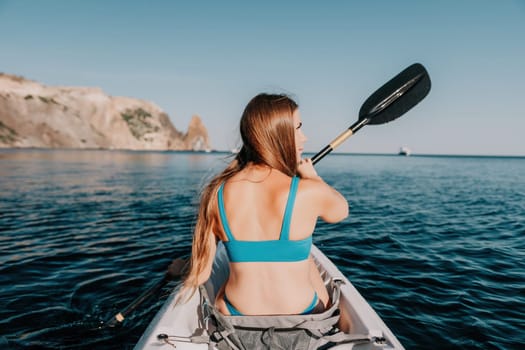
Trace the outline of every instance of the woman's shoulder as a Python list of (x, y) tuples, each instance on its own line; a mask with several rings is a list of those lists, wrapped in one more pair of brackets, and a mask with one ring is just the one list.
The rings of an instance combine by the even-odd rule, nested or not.
[(319, 216), (325, 221), (331, 223), (339, 222), (348, 216), (349, 212), (348, 202), (344, 196), (332, 187), (322, 180), (319, 176), (318, 178), (308, 179), (304, 179), (302, 188), (303, 194), (303, 199), (310, 203), (315, 203), (316, 207), (319, 211)]
[(330, 189), (330, 186), (325, 183), (320, 177), (315, 177), (317, 178), (300, 178), (299, 181), (299, 190), (300, 190), (307, 193), (314, 194), (322, 194)]

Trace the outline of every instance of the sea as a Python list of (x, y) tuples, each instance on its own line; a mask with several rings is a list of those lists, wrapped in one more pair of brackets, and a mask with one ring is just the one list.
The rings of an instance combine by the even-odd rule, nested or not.
[[(0, 151), (0, 325), (0, 349), (132, 349), (170, 292), (179, 282), (174, 281), (140, 305), (119, 326), (108, 328), (103, 324), (161, 279), (173, 258), (189, 256), (199, 194), (205, 182), (232, 159), (228, 153), (156, 152), (141, 151), (8, 149)], [(407, 349), (525, 349), (525, 157), (515, 157), (331, 154), (316, 165), (318, 173), (349, 200), (350, 216), (339, 224), (318, 223), (313, 241), (336, 265), (353, 284)]]

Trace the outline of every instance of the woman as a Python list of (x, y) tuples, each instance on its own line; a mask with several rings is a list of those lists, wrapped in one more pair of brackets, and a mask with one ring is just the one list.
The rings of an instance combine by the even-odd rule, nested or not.
[(318, 175), (309, 159), (300, 159), (306, 138), (301, 129), (302, 124), (297, 104), (286, 95), (260, 94), (253, 98), (245, 108), (240, 123), (240, 128), (243, 145), (237, 156), (224, 171), (211, 180), (203, 192), (194, 234), (190, 269), (184, 283), (185, 289), (193, 291), (209, 278), (218, 240), (223, 241), (230, 259), (230, 276), (216, 297), (216, 307), (225, 315), (255, 315), (304, 314), (321, 312), (327, 306), (329, 297), (313, 260), (309, 255), (312, 242), (312, 236), (318, 217), (329, 223), (339, 222), (348, 216), (348, 203), (342, 195), (324, 182)]

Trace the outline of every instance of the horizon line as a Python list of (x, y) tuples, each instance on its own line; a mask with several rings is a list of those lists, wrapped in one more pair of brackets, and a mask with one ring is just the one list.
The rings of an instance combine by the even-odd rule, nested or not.
[[(60, 148), (38, 147), (0, 147), (0, 152), (7, 151), (100, 151), (123, 152), (165, 152), (182, 153), (221, 154), (236, 154), (230, 150), (220, 150), (216, 149), (206, 150), (150, 150), (144, 149), (140, 150), (124, 149), (87, 148)], [(395, 156), (404, 158), (417, 157), (461, 157), (484, 158), (525, 158), (525, 155), (493, 154), (464, 154), (416, 153), (411, 153), (410, 155), (406, 155), (397, 153), (373, 152), (340, 152), (332, 151), (329, 155), (342, 156)], [(312, 152), (308, 151), (303, 153), (306, 155), (314, 155), (318, 152)]]

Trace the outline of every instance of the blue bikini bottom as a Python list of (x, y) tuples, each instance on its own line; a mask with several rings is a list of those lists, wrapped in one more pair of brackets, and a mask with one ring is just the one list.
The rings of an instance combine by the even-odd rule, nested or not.
[[(308, 307), (301, 313), (299, 314), (303, 315), (306, 315), (312, 313), (320, 301), (319, 300), (317, 293), (315, 291), (314, 296), (314, 297), (312, 301)], [(243, 316), (243, 314), (236, 309), (229, 301), (225, 293), (224, 294), (223, 299), (228, 310), (232, 316)]]

